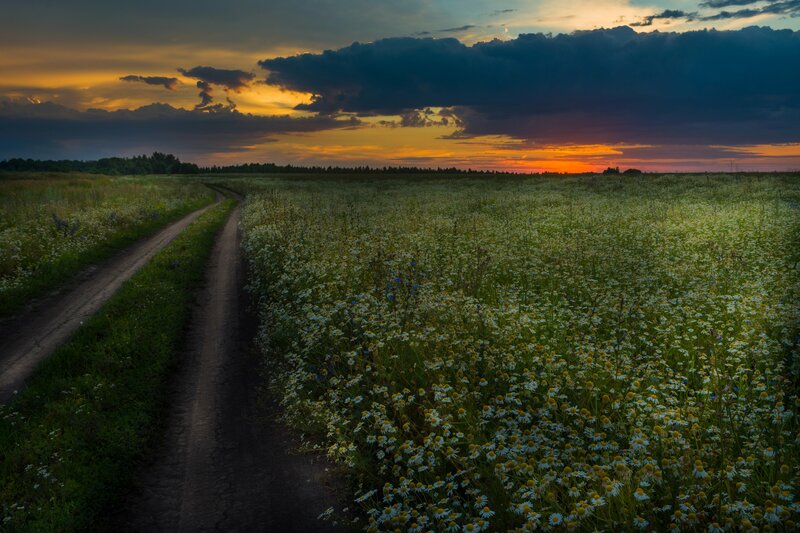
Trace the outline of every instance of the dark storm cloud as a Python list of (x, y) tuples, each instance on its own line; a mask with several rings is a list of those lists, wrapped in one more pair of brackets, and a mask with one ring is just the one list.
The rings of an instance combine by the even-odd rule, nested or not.
[(162, 86), (167, 89), (173, 91), (177, 89), (179, 83), (179, 79), (172, 77), (152, 76), (128, 75), (120, 78), (121, 81), (132, 82), (141, 82), (150, 85)]
[(299, 107), (323, 113), (346, 111), (367, 114), (400, 114), (429, 107), (452, 107), (464, 126), (463, 135), (498, 133), (541, 142), (726, 143), (783, 142), (800, 140), (800, 69), (792, 68), (800, 54), (800, 32), (752, 27), (737, 31), (704, 31), (681, 33), (638, 33), (627, 27), (554, 36), (531, 34), (507, 41), (495, 41), (467, 46), (454, 39), (389, 39), (367, 44), (355, 44), (338, 50), (260, 61), (260, 65), (269, 71), (267, 83), (315, 95), (311, 103)]
[(642, 27), (651, 26), (655, 20), (666, 20), (681, 19), (692, 20), (696, 15), (696, 13), (690, 13), (680, 10), (664, 10), (663, 12), (645, 17), (639, 22), (632, 23), (631, 26)]
[(164, 104), (153, 104), (133, 110), (104, 111), (96, 110), (79, 111), (49, 102), (38, 104), (5, 100), (0, 100), (0, 159), (15, 157), (54, 158), (92, 158), (115, 155), (130, 155), (158, 150), (175, 153), (184, 158), (201, 157), (214, 153), (239, 150), (260, 142), (268, 142), (280, 133), (304, 133), (351, 127), (359, 123), (354, 120), (339, 120), (329, 117), (294, 118), (286, 116), (256, 116), (229, 110), (206, 112), (181, 109)]
[(249, 87), (255, 76), (253, 73), (240, 70), (228, 69), (222, 69), (206, 66), (198, 66), (190, 69), (179, 68), (178, 71), (185, 76), (199, 80), (208, 84), (219, 85), (235, 92), (239, 92), (244, 89)]

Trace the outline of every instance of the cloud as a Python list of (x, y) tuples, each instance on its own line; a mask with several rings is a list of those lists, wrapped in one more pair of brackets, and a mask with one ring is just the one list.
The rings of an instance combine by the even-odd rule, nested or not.
[(794, 17), (800, 16), (800, 0), (787, 0), (789, 1), (772, 2), (768, 5), (763, 7), (761, 10), (761, 14), (789, 14)]
[(655, 20), (666, 20), (681, 19), (692, 20), (696, 15), (696, 13), (690, 13), (680, 10), (664, 10), (663, 12), (645, 17), (639, 22), (632, 23), (631, 26), (638, 27), (642, 27), (651, 26)]
[(209, 83), (202, 81), (197, 81), (196, 85), (200, 90), (199, 97), (201, 98), (201, 102), (196, 105), (194, 109), (197, 111), (218, 112), (225, 111), (232, 111), (236, 109), (236, 104), (230, 98), (226, 98), (226, 104), (218, 103), (214, 104), (213, 88)]
[(210, 84), (204, 81), (197, 81), (196, 85), (198, 89), (200, 89), (199, 97), (201, 98), (201, 102), (195, 106), (195, 109), (201, 109), (205, 108), (210, 105), (213, 101), (213, 97), (212, 95), (213, 89)]
[(436, 31), (439, 33), (456, 33), (470, 30), (475, 28), (476, 26), (472, 24), (467, 24), (469, 25), (464, 25), (457, 27), (442, 29)]
[(178, 79), (173, 77), (153, 76), (128, 75), (119, 78), (121, 81), (132, 82), (141, 82), (150, 85), (162, 86), (168, 90), (175, 91), (180, 83)]
[(205, 66), (198, 66), (188, 70), (181, 68), (177, 70), (185, 76), (198, 80), (196, 86), (200, 91), (199, 95), (201, 100), (194, 108), (199, 111), (210, 111), (233, 110), (237, 106), (230, 98), (226, 98), (228, 104), (214, 103), (213, 90), (212, 84), (224, 87), (226, 92), (231, 91), (238, 93), (245, 89), (250, 87), (250, 83), (255, 79), (255, 74), (241, 70), (221, 69)]
[(800, 32), (752, 27), (737, 31), (700, 31), (681, 33), (638, 33), (626, 27), (552, 36), (531, 33), (509, 41), (492, 41), (468, 46), (454, 39), (400, 38), (353, 45), (337, 50), (264, 60), (258, 64), (268, 71), (267, 83), (312, 95), (312, 101), (298, 108), (323, 113), (345, 111), (364, 114), (402, 115), (410, 110), (432, 107), (452, 108), (463, 126), (461, 135), (502, 134), (545, 143), (713, 143), (790, 142), (800, 138), (800, 70), (791, 67), (800, 55)]
[(446, 126), (453, 124), (458, 124), (457, 119), (453, 114), (452, 110), (448, 109), (443, 109), (438, 111), (428, 108), (417, 110), (408, 110), (400, 115), (400, 121), (379, 121), (381, 125), (392, 127), (415, 127)]
[(342, 120), (331, 117), (296, 118), (287, 116), (255, 116), (228, 109), (208, 112), (186, 110), (165, 104), (153, 104), (131, 110), (108, 111), (95, 109), (80, 111), (49, 102), (36, 104), (26, 101), (0, 100), (0, 159), (14, 157), (86, 159), (116, 155), (133, 155), (156, 150), (175, 153), (185, 159), (203, 159), (214, 153), (237, 151), (258, 144), (273, 141), (278, 134), (313, 132), (353, 127), (359, 124), (356, 119)]
[(764, 0), (708, 0), (700, 3), (700, 7), (717, 8), (721, 8), (733, 6), (738, 6), (749, 5), (759, 3)]
[(742, 9), (734, 12), (726, 11), (722, 11), (715, 14), (702, 17), (701, 20), (706, 21), (712, 21), (732, 19), (737, 19), (752, 18), (757, 16), (762, 13), (760, 9)]
[(419, 31), (414, 33), (415, 36), (427, 36), (435, 34), (445, 34), (460, 33), (468, 31), (479, 27), (473, 24), (472, 24), (462, 25), (462, 26), (440, 29), (432, 31)]
[[(761, 15), (789, 15), (792, 17), (796, 17), (800, 16), (800, 0), (789, 0), (785, 1), (772, 1), (766, 5), (758, 7), (742, 9), (735, 11), (724, 11), (703, 17), (700, 20), (707, 21), (752, 18)], [(724, 4), (729, 6), (738, 5), (749, 5), (757, 2), (748, 2), (743, 4), (733, 3)]]
[(185, 76), (199, 80), (207, 84), (211, 84), (223, 86), (227, 90), (231, 90), (238, 93), (249, 87), (251, 82), (255, 79), (255, 74), (241, 70), (220, 69), (206, 66), (198, 66), (188, 70), (179, 67), (178, 71)]
[[(635, 27), (643, 27), (652, 26), (656, 20), (678, 20), (682, 19), (688, 22), (692, 22), (696, 20), (707, 22), (736, 19), (745, 19), (765, 15), (789, 15), (793, 17), (800, 16), (800, 0), (708, 0), (700, 3), (700, 7), (716, 9), (739, 6), (754, 6), (734, 11), (723, 10), (715, 13), (700, 15), (696, 12), (689, 12), (667, 9), (660, 13), (647, 16), (640, 21), (630, 24)], [(760, 4), (766, 1), (766, 4), (756, 8), (753, 4)]]

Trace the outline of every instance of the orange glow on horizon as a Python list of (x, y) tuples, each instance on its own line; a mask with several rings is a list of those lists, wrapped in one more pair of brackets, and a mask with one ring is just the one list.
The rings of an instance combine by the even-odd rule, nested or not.
[(621, 146), (589, 145), (529, 146), (517, 140), (502, 136), (488, 136), (466, 139), (448, 138), (455, 131), (455, 127), (394, 128), (374, 125), (360, 128), (317, 132), (310, 134), (279, 135), (274, 141), (244, 147), (239, 151), (209, 154), (208, 162), (235, 163), (249, 161), (266, 161), (304, 165), (385, 166), (452, 167), (530, 173), (542, 172), (581, 173), (602, 170), (624, 156), (624, 149), (634, 147), (630, 145)]

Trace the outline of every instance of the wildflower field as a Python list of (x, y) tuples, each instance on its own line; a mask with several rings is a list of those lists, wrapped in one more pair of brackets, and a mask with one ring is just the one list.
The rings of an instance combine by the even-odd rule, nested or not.
[(293, 426), (319, 435), (329, 454), (353, 471), (360, 486), (356, 495), (371, 531), (643, 530), (676, 531), (794, 530), (800, 522), (800, 427), (798, 423), (800, 272), (800, 182), (796, 175), (676, 176), (467, 179), (254, 179), (243, 218), (244, 242), (262, 322), (259, 339), (269, 377)]
[(171, 179), (147, 178), (115, 178), (92, 175), (26, 174), (0, 175), (0, 314), (12, 313), (32, 297), (63, 282), (71, 274), (179, 217), (211, 201), (214, 193), (200, 185)]

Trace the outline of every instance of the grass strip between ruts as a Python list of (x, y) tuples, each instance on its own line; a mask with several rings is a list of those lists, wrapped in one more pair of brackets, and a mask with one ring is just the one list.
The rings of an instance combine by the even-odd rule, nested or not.
[(69, 341), (40, 366), (23, 391), (8, 406), (0, 406), (0, 531), (71, 531), (92, 529), (105, 510), (125, 491), (138, 457), (142, 455), (158, 426), (165, 386), (182, 345), (195, 289), (201, 287), (214, 240), (236, 203), (228, 199), (206, 212), (119, 290), (99, 313), (86, 322)]

